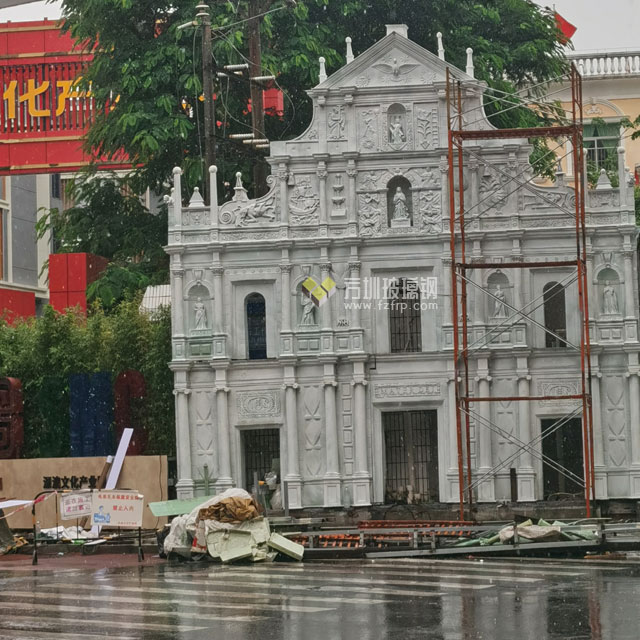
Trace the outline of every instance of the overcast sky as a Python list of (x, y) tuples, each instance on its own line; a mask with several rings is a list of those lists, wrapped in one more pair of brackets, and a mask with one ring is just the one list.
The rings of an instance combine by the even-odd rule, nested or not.
[[(578, 28), (573, 41), (576, 50), (592, 50), (630, 48), (640, 48), (640, 0), (555, 0), (555, 2), (539, 0), (538, 4), (545, 6), (555, 6), (556, 10), (566, 19)], [(0, 22), (8, 21), (37, 20), (46, 17), (53, 19), (60, 16), (60, 2), (35, 2), (24, 6), (0, 10)]]

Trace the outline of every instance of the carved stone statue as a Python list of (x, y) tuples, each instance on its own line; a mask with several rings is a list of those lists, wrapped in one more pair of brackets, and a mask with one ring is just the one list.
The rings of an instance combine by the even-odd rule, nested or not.
[(607, 279), (603, 292), (603, 314), (610, 315), (619, 314), (619, 308), (618, 303), (617, 294), (614, 287), (610, 283)]
[(391, 123), (389, 129), (390, 142), (393, 144), (400, 144), (405, 142), (405, 134), (403, 129), (401, 120), (399, 118)]
[(498, 284), (494, 293), (495, 301), (493, 318), (508, 318), (508, 313), (506, 305), (506, 295), (499, 284)]
[(200, 297), (198, 297), (194, 305), (194, 330), (204, 330), (208, 328), (207, 323), (207, 317), (206, 310), (205, 306)]
[(409, 212), (407, 207), (406, 198), (405, 194), (403, 193), (402, 188), (398, 186), (394, 195), (393, 199), (393, 203), (394, 207), (392, 217), (393, 220), (405, 220), (409, 219)]
[(344, 108), (335, 106), (331, 111), (328, 118), (328, 139), (339, 139), (344, 136), (345, 124), (345, 117)]
[(302, 313), (300, 323), (301, 326), (312, 326), (317, 324), (316, 319), (316, 306), (311, 298), (301, 294), (300, 297), (300, 301), (302, 309)]

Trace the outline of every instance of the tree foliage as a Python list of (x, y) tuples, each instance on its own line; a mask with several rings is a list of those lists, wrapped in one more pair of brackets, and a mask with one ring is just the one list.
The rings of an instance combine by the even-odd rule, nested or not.
[(24, 320), (12, 326), (0, 322), (0, 376), (16, 377), (22, 381), (24, 399), (25, 457), (64, 457), (69, 455), (69, 376), (78, 373), (110, 372), (113, 381), (120, 372), (130, 369), (139, 370), (145, 378), (147, 394), (141, 421), (149, 437), (147, 453), (173, 454), (175, 450), (173, 411), (172, 375), (166, 364), (171, 360), (170, 319), (168, 311), (162, 311), (152, 319), (138, 311), (139, 300), (131, 300), (120, 304), (112, 314), (107, 315), (96, 306), (89, 318), (70, 312), (63, 316), (48, 306), (41, 318)]
[[(90, 251), (109, 258), (116, 264), (89, 292), (107, 308), (121, 300), (129, 289), (168, 279), (167, 262), (161, 248), (166, 238), (166, 209), (152, 217), (135, 196), (150, 187), (160, 193), (167, 190), (173, 166), (182, 166), (184, 197), (206, 176), (202, 161), (204, 125), (201, 72), (201, 30), (176, 28), (194, 19), (196, 0), (64, 0), (65, 29), (96, 54), (82, 81), (96, 99), (96, 120), (88, 133), (87, 146), (103, 156), (118, 158), (125, 151), (135, 168), (126, 178), (98, 178), (90, 172), (80, 177), (72, 187), (74, 206), (65, 211), (53, 211), (48, 219), (64, 251)], [(263, 69), (275, 75), (286, 96), (284, 118), (266, 116), (266, 135), (274, 140), (297, 136), (309, 125), (312, 104), (305, 91), (318, 83), (318, 56), (325, 57), (329, 73), (345, 64), (345, 37), (352, 36), (355, 55), (367, 49), (383, 36), (386, 22), (410, 24), (410, 38), (435, 53), (438, 31), (443, 32), (447, 60), (460, 68), (465, 68), (467, 46), (474, 49), (475, 75), (498, 92), (487, 92), (487, 112), (497, 127), (533, 126), (545, 117), (525, 106), (529, 98), (510, 98), (520, 106), (503, 111), (504, 102), (496, 98), (534, 84), (541, 92), (544, 83), (560, 76), (566, 69), (552, 13), (527, 0), (437, 0), (299, 0), (295, 9), (286, 8), (283, 0), (264, 0), (262, 28)], [(249, 82), (230, 73), (216, 81), (218, 194), (229, 194), (234, 174), (242, 170), (250, 186), (250, 166), (256, 162), (264, 162), (265, 154), (230, 139), (229, 134), (250, 132)], [(214, 60), (216, 68), (246, 62), (248, 54), (246, 27), (247, 0), (210, 3), (214, 28)], [(538, 173), (554, 177), (555, 155), (536, 140), (532, 159)]]
[[(310, 102), (304, 91), (318, 82), (318, 56), (325, 56), (330, 72), (344, 64), (345, 36), (352, 36), (357, 55), (383, 36), (385, 23), (402, 22), (410, 25), (410, 37), (425, 48), (436, 51), (436, 32), (443, 32), (448, 61), (464, 69), (467, 47), (473, 47), (477, 77), (506, 92), (553, 79), (564, 73), (564, 61), (552, 13), (527, 0), (407, 0), (401, 4), (393, 0), (300, 0), (296, 8), (273, 11), (263, 19), (263, 67), (275, 75), (288, 98), (285, 118), (267, 118), (267, 134), (273, 139), (300, 134), (309, 122)], [(195, 30), (177, 31), (176, 27), (193, 19), (195, 0), (64, 0), (65, 25), (77, 39), (99, 49), (85, 76), (99, 107), (97, 120), (88, 135), (88, 144), (103, 153), (114, 156), (124, 150), (139, 168), (135, 171), (143, 186), (164, 187), (174, 165), (182, 166), (191, 187), (201, 178), (202, 123), (200, 34)], [(228, 132), (246, 132), (251, 118), (247, 110), (248, 82), (221, 78), (217, 88), (219, 155), (222, 179), (228, 180), (251, 161), (247, 148), (228, 139)], [(245, 62), (248, 51), (246, 31), (247, 0), (212, 3), (214, 31), (214, 57), (218, 69), (225, 64)], [(524, 118), (524, 108), (496, 117), (500, 126), (514, 126)], [(285, 6), (281, 1), (264, 3), (274, 9)]]

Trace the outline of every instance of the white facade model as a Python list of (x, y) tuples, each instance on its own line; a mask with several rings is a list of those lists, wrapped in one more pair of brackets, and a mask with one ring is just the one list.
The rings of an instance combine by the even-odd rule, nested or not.
[[(447, 63), (409, 40), (404, 25), (391, 25), (385, 38), (310, 91), (315, 112), (308, 130), (295, 140), (272, 143), (270, 192), (250, 201), (239, 176), (232, 201), (207, 208), (197, 192), (185, 208), (181, 206), (179, 169), (175, 169), (167, 251), (171, 257), (172, 308), (179, 498), (202, 495), (207, 487), (251, 486), (254, 478), (274, 469), (287, 483), (290, 508), (360, 506), (385, 502), (458, 501), (451, 321), (445, 78)], [(473, 357), (473, 392), (483, 396), (571, 395), (580, 393), (579, 357), (571, 347), (578, 337), (575, 269), (501, 270), (501, 262), (520, 260), (562, 260), (575, 253), (575, 223), (568, 214), (574, 193), (560, 172), (553, 187), (512, 190), (507, 179), (527, 165), (530, 148), (526, 140), (490, 140), (469, 148), (464, 179), (465, 201), (479, 213), (468, 230), (471, 260), (495, 262), (495, 269), (473, 272), (493, 296), (470, 290), (469, 312), (472, 340), (501, 327)], [(620, 153), (620, 189), (604, 180), (587, 194), (589, 291), (592, 334), (594, 431), (597, 498), (640, 498), (640, 364), (638, 359), (636, 231), (632, 192)], [(477, 487), (480, 503), (512, 498), (525, 502), (543, 499), (555, 493), (581, 493), (580, 488), (527, 452), (522, 452)], [(504, 432), (528, 443), (576, 406), (567, 401), (483, 403), (481, 411)], [(536, 446), (540, 452), (582, 476), (580, 414)], [(509, 439), (474, 424), (471, 442), (472, 461), (478, 478), (517, 451)], [(469, 128), (490, 128), (481, 106), (483, 84), (474, 79), (452, 66), (450, 70), (462, 83)], [(512, 311), (531, 304), (533, 324)]]

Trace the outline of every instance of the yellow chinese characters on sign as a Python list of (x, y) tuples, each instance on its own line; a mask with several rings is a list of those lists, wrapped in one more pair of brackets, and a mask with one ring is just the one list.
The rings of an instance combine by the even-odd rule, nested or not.
[(2, 98), (6, 103), (6, 110), (5, 117), (10, 120), (15, 119), (19, 105), (26, 103), (29, 116), (34, 117), (48, 117), (52, 116), (59, 117), (65, 112), (68, 99), (87, 98), (91, 97), (91, 92), (81, 92), (78, 88), (80, 77), (73, 80), (58, 80), (53, 83), (47, 80), (37, 84), (35, 79), (29, 78), (23, 90), (19, 90), (17, 79), (11, 80), (3, 88)]

